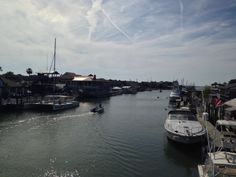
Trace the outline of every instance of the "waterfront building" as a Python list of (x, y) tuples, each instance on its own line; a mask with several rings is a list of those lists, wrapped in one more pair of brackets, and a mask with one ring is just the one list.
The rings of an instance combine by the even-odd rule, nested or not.
[(3, 107), (7, 107), (5, 106), (13, 108), (20, 107), (23, 103), (23, 98), (26, 94), (27, 90), (26, 85), (23, 84), (19, 82), (17, 82), (13, 80), (8, 79), (2, 76), (0, 78), (0, 106)]
[(110, 96), (111, 90), (111, 84), (109, 81), (102, 78), (96, 78), (96, 75), (93, 75), (91, 74), (87, 76), (76, 75), (73, 79), (72, 81), (67, 82), (66, 87), (70, 90), (71, 90), (73, 94), (78, 94), (79, 96), (79, 98), (95, 98), (106, 97)]
[(236, 79), (233, 79), (229, 81), (228, 84), (227, 84), (223, 87), (222, 88), (223, 95), (229, 100), (235, 98), (236, 98)]

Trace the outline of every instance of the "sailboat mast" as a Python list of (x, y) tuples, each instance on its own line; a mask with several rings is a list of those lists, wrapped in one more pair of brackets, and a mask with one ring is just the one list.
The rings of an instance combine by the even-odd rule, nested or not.
[(54, 73), (56, 70), (56, 39), (55, 37), (54, 50), (54, 59), (53, 57), (54, 61)]

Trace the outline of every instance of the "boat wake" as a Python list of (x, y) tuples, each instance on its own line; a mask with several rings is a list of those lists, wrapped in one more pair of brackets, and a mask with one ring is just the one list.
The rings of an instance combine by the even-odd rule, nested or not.
[(85, 113), (69, 115), (65, 115), (57, 114), (50, 115), (36, 116), (26, 119), (14, 121), (6, 122), (5, 123), (0, 125), (0, 133), (7, 132), (12, 129), (23, 126), (27, 126), (29, 128), (23, 129), (29, 131), (37, 129), (44, 125), (47, 125), (52, 124), (56, 122), (71, 119), (85, 117), (92, 115), (94, 114), (90, 112), (85, 112)]

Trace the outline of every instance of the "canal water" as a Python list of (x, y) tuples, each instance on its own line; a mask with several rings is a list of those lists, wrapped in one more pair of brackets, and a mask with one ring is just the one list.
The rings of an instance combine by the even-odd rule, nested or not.
[[(134, 95), (124, 95), (116, 96), (103, 100), (95, 101), (81, 102), (78, 108), (61, 112), (54, 113), (32, 112), (4, 113), (0, 113), (0, 176), (5, 177), (108, 177), (171, 177), (175, 176), (184, 177), (197, 177), (197, 164), (201, 162), (201, 153), (200, 148), (191, 146), (181, 146), (172, 142), (167, 140), (163, 125), (167, 115), (168, 99), (169, 91), (151, 91), (149, 92), (141, 92)], [(104, 113), (100, 114), (93, 114), (88, 111), (101, 102), (105, 109)]]

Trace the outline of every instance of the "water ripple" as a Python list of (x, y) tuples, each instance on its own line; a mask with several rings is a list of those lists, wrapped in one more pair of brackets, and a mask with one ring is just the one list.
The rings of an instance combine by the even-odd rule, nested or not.
[(123, 174), (124, 172), (125, 176), (131, 176), (135, 174), (135, 176), (141, 176), (141, 174), (137, 168), (136, 164), (141, 164), (142, 162), (142, 161), (139, 155), (138, 148), (136, 148), (129, 143), (131, 142), (127, 142), (115, 136), (108, 136), (105, 140), (106, 144), (108, 144), (109, 145), (111, 149), (111, 154), (112, 152), (113, 156), (122, 169), (124, 169)]

